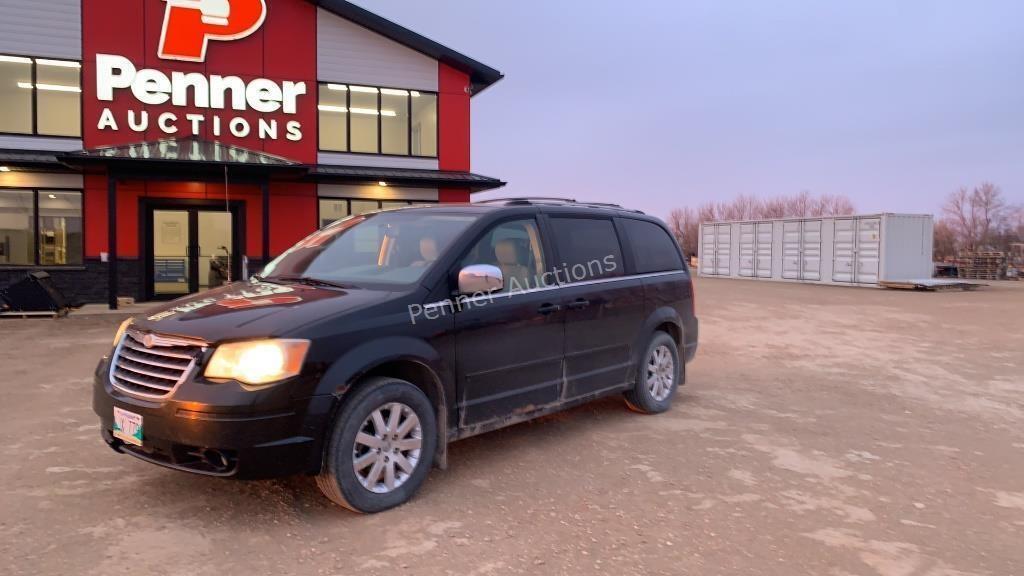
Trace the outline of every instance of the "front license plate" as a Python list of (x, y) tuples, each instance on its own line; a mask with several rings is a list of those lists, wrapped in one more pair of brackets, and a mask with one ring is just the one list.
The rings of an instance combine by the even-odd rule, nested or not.
[(115, 407), (113, 409), (114, 420), (113, 429), (113, 436), (129, 444), (138, 446), (142, 446), (143, 436), (143, 418), (141, 415)]

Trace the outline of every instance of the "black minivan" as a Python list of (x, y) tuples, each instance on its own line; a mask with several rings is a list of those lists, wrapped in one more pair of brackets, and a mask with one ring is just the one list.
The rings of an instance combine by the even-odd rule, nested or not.
[(432, 465), (447, 466), (447, 443), (620, 392), (631, 409), (648, 414), (667, 411), (696, 351), (698, 331), (691, 278), (678, 246), (662, 221), (617, 206), (551, 199), (510, 199), (469, 204), (411, 207), (353, 216), (324, 227), (289, 249), (252, 279), (181, 299), (125, 322), (96, 370), (93, 407), (101, 420), (102, 437), (113, 449), (165, 467), (213, 476), (259, 478), (311, 473), (329, 499), (358, 512), (376, 512), (404, 503), (418, 490)]

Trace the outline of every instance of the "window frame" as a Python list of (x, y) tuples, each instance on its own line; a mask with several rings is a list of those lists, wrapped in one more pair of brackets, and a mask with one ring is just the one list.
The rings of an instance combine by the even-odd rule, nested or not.
[[(85, 254), (86, 236), (86, 206), (84, 200), (84, 191), (80, 188), (68, 188), (52, 187), (36, 188), (14, 187), (5, 186), (0, 188), (0, 196), (8, 191), (25, 192), (32, 192), (32, 221), (31, 225), (33, 248), (33, 264), (0, 264), (0, 269), (5, 270), (48, 269), (59, 270), (63, 269), (78, 270), (85, 269), (86, 258)], [(39, 194), (45, 192), (77, 193), (80, 199), (82, 230), (82, 238), (81, 263), (75, 264), (41, 264), (41, 248), (39, 240), (39, 221), (40, 217), (39, 210)]]
[[(381, 86), (348, 82), (318, 80), (317, 85), (317, 144), (318, 152), (326, 153), (403, 158), (428, 159), (438, 159), (440, 148), (440, 128), (441, 121), (439, 92), (390, 86)], [(346, 86), (345, 104), (346, 110), (346, 150), (342, 151), (320, 148), (320, 89), (330, 84)], [(377, 89), (377, 152), (358, 152), (352, 151), (352, 139), (351, 86), (357, 86)], [(407, 98), (406, 125), (408, 154), (389, 154), (383, 153), (383, 117), (380, 112), (382, 104), (382, 90), (400, 90), (409, 93)], [(413, 154), (413, 118), (412, 91), (433, 96), (435, 100), (435, 116), (437, 120), (437, 127), (435, 131), (435, 155), (425, 155)]]
[[(83, 61), (74, 59), (45, 57), (5, 52), (0, 55), (17, 58), (25, 58), (31, 60), (31, 80), (33, 87), (31, 91), (31, 111), (32, 129), (30, 133), (0, 131), (0, 136), (40, 137), (70, 140), (79, 140), (83, 139), (85, 131), (84, 104), (84, 65)], [(74, 63), (78, 63), (79, 115), (78, 136), (73, 136), (48, 134), (39, 132), (38, 108), (38, 71), (37, 71), (39, 59)]]

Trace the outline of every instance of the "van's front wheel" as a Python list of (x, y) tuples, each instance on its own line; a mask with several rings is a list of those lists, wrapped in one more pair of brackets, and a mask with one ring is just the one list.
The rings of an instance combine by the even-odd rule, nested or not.
[(322, 492), (333, 501), (354, 511), (368, 513), (383, 511), (406, 502), (414, 495), (429, 473), (436, 448), (437, 436), (435, 411), (428, 398), (420, 389), (405, 381), (391, 378), (375, 378), (359, 387), (345, 403), (338, 415), (330, 438), (322, 470), (316, 479)]

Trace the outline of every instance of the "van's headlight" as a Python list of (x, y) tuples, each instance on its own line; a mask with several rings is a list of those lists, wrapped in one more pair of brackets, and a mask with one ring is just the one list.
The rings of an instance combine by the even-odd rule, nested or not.
[(263, 385), (279, 381), (299, 374), (310, 344), (309, 340), (292, 340), (272, 339), (221, 344), (217, 347), (204, 372), (206, 378), (219, 379), (232, 379), (250, 385)]
[(121, 324), (116, 333), (113, 340), (113, 346), (116, 347), (119, 343), (126, 331), (128, 327), (132, 324), (133, 320), (132, 318), (128, 318)]

